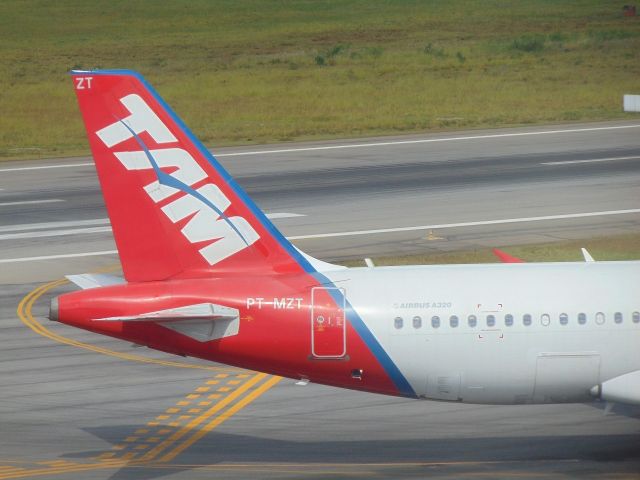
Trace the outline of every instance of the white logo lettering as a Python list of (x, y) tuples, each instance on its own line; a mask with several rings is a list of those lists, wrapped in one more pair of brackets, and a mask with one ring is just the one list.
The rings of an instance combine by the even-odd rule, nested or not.
[[(246, 246), (253, 244), (259, 237), (243, 217), (231, 217), (224, 221), (220, 219), (220, 215), (197, 198), (189, 194), (181, 197), (164, 207), (162, 209), (174, 223), (178, 221), (193, 215), (187, 224), (183, 227), (182, 232), (189, 241), (193, 243), (214, 239), (219, 240), (199, 250), (203, 257), (212, 265), (232, 255)], [(205, 184), (196, 191), (223, 212), (231, 204), (223, 194), (218, 187), (212, 184)], [(239, 235), (244, 241), (238, 242)]]
[(93, 77), (75, 77), (76, 90), (80, 90), (91, 89), (92, 87), (92, 83)]
[[(227, 217), (224, 212), (232, 204), (217, 185), (206, 183), (195, 190), (193, 186), (208, 177), (203, 169), (186, 150), (174, 147), (149, 150), (138, 136), (142, 132), (148, 133), (157, 144), (177, 142), (175, 137), (139, 95), (131, 94), (120, 99), (121, 103), (129, 110), (130, 115), (107, 126), (96, 132), (98, 136), (108, 148), (135, 137), (142, 150), (137, 151), (114, 152), (115, 156), (127, 170), (154, 170), (158, 179), (143, 187), (155, 204), (180, 192), (185, 193), (160, 209), (174, 224), (188, 217), (187, 223), (180, 231), (190, 243), (209, 241), (213, 242), (198, 251), (211, 266), (246, 248), (259, 239), (259, 235), (244, 218), (239, 216)], [(171, 173), (166, 173), (160, 168), (175, 168)]]
[(120, 99), (120, 101), (130, 112), (129, 116), (106, 127), (96, 132), (98, 136), (107, 147), (111, 147), (133, 137), (133, 136), (145, 131), (153, 138), (156, 143), (165, 143), (176, 142), (177, 140), (141, 97), (135, 94), (131, 94)]

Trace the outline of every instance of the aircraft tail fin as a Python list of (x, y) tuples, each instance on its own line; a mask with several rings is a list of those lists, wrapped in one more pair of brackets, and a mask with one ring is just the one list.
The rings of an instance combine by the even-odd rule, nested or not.
[(313, 271), (314, 267), (275, 227), (140, 74), (131, 71), (103, 70), (99, 71), (75, 71), (71, 73), (126, 280), (130, 282), (205, 276), (222, 273), (252, 273)]

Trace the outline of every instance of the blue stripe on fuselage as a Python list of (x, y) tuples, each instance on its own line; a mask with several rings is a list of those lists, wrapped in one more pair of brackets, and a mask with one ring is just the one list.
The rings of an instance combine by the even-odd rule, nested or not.
[(327, 291), (334, 299), (338, 305), (342, 305), (344, 299), (344, 303), (347, 307), (345, 312), (350, 323), (389, 376), (402, 396), (413, 398), (417, 398), (417, 395), (402, 373), (356, 311), (351, 305), (334, 283), (320, 272), (316, 272), (312, 274), (321, 285), (335, 287)]

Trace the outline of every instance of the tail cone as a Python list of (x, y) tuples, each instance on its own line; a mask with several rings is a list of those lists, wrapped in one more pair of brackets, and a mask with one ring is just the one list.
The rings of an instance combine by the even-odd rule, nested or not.
[(51, 299), (50, 304), (48, 318), (51, 321), (59, 321), (59, 306), (58, 299), (59, 298), (55, 297)]

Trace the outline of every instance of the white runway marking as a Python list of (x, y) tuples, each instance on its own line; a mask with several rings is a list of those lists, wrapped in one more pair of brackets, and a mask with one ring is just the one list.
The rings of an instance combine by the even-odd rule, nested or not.
[[(329, 145), (313, 147), (296, 147), (281, 149), (247, 151), (213, 155), (218, 158), (240, 156), (261, 155), (281, 153), (289, 153), (311, 151), (379, 147), (428, 143), (460, 141), (489, 139), (556, 134), (589, 132), (635, 128), (640, 128), (640, 124), (624, 125), (604, 127), (594, 127), (523, 132), (477, 135), (409, 140), (398, 140), (390, 141), (348, 144)], [(55, 168), (67, 168), (92, 166), (94, 162), (84, 162), (80, 163), (26, 167), (19, 167), (0, 169), (0, 173), (7, 172), (13, 172), (48, 169)]]
[(0, 227), (0, 233), (9, 232), (19, 232), (33, 230), (43, 230), (49, 228), (61, 228), (70, 227), (89, 226), (109, 224), (109, 218), (99, 218), (95, 219), (74, 221), (66, 221), (48, 222), (29, 224), (21, 224), (4, 226)]
[(89, 225), (105, 225), (109, 224), (109, 218), (95, 218), (90, 220), (78, 220), (62, 222), (25, 223), (17, 224), (19, 225), (7, 225), (3, 227), (0, 227), (0, 233), (11, 232), (23, 232), (29, 230), (43, 230), (49, 228), (81, 227)]
[[(394, 228), (330, 233), (294, 236), (286, 237), (290, 240), (294, 240), (363, 235), (410, 231), (476, 226), (540, 221), (614, 215), (618, 215), (640, 213), (640, 209), (628, 209), (624, 210), (618, 210), (572, 214), (555, 215), (506, 219), (456, 223), (446, 224), (440, 224)], [(0, 259), (0, 264), (5, 263), (14, 263), (43, 260), (60, 259), (117, 254), (117, 250), (102, 251), (42, 256), (4, 259)]]
[(43, 238), (59, 236), (64, 236), (81, 234), (102, 233), (111, 231), (111, 226), (101, 226), (99, 227), (94, 227), (78, 229), (55, 230), (51, 230), (31, 232), (11, 233), (0, 235), (0, 240), (13, 240), (24, 239)]
[(560, 165), (579, 164), (586, 163), (593, 163), (602, 162), (615, 161), (635, 159), (640, 159), (640, 156), (628, 156), (626, 157), (614, 157), (598, 159), (575, 160), (571, 161), (544, 162), (541, 163), (541, 165), (547, 165), (551, 166)]
[(636, 128), (640, 128), (640, 124), (636, 125), (631, 125), (567, 129), (529, 132), (520, 132), (497, 134), (476, 135), (453, 137), (449, 137), (430, 139), (402, 140), (383, 142), (377, 142), (354, 144), (332, 145), (326, 146), (293, 148), (242, 152), (214, 155), (217, 157), (225, 157), (255, 155), (279, 153), (284, 153), (341, 149), (379, 147), (402, 145), (430, 143), (473, 140), (542, 135), (569, 133), (589, 132), (605, 130)]
[(62, 259), (70, 258), (83, 257), (93, 256), (110, 255), (117, 254), (117, 250), (110, 250), (108, 251), (98, 251), (81, 253), (69, 254), (53, 255), (43, 256), (27, 257), (7, 259), (0, 259), (0, 263), (14, 263), (34, 261)]
[(272, 219), (280, 219), (289, 218), (302, 217), (307, 216), (303, 214), (289, 213), (283, 212), (281, 213), (267, 213), (265, 214), (267, 218)]
[(426, 225), (394, 228), (365, 230), (305, 235), (287, 237), (288, 239), (293, 240), (350, 236), (390, 233), (398, 232), (428, 230), (476, 226), (529, 222), (590, 217), (599, 216), (618, 215), (636, 213), (640, 213), (640, 209), (629, 209), (625, 210), (621, 210), (555, 215), (532, 217), (528, 217), (494, 220), (441, 224)]
[(41, 200), (22, 201), (6, 202), (0, 203), (0, 207), (3, 206), (17, 206), (21, 205), (40, 204), (51, 203), (64, 202), (64, 200), (60, 199), (43, 199)]
[(0, 169), (0, 173), (9, 172), (27, 171), (34, 170), (38, 170), (58, 168), (65, 168), (82, 167), (89, 166), (93, 165), (93, 162), (87, 162), (85, 163), (64, 164), (58, 165), (52, 165), (29, 167), (22, 167), (8, 168)]
[[(78, 221), (66, 221), (16, 225), (0, 227), (0, 240), (8, 240), (40, 238), (81, 234), (101, 233), (112, 231), (108, 217), (95, 219)], [(269, 213), (265, 215), (271, 219), (278, 219), (302, 217), (307, 215), (285, 212), (279, 212), (275, 213)], [(66, 228), (68, 227), (89, 227), (87, 228)]]

